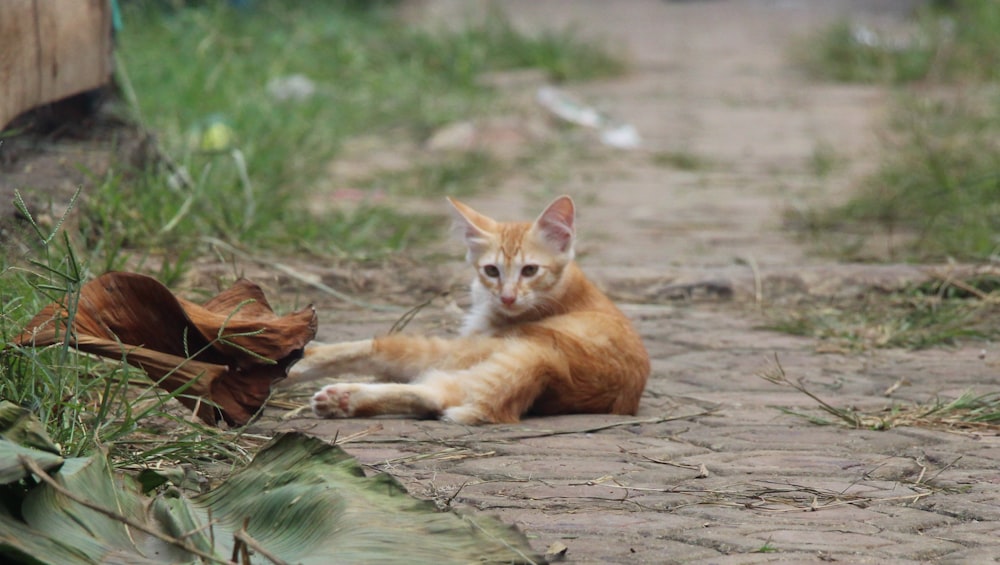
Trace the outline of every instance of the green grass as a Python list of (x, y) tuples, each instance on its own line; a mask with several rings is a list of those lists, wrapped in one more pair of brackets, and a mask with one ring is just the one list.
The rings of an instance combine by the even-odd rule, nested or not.
[[(897, 83), (885, 145), (877, 171), (861, 181), (854, 197), (846, 204), (831, 209), (810, 211), (799, 218), (801, 226), (821, 247), (850, 259), (901, 259), (910, 261), (989, 260), (1000, 251), (1000, 122), (1000, 93), (997, 61), (1000, 57), (1000, 3), (990, 0), (972, 0), (954, 3), (950, 9), (926, 8), (914, 22), (914, 36), (894, 48), (888, 39), (876, 47), (858, 43), (854, 26), (842, 21), (814, 40), (808, 64), (814, 75), (828, 79)], [(814, 159), (817, 172), (827, 169), (823, 155)], [(873, 253), (871, 241), (879, 241), (879, 250)], [(908, 86), (915, 81), (923, 83), (919, 89)]]
[(816, 176), (821, 179), (827, 177), (843, 164), (843, 159), (839, 154), (835, 147), (829, 143), (824, 142), (820, 142), (815, 145), (808, 161), (809, 170)]
[(907, 40), (900, 46), (893, 46), (888, 38), (880, 36), (876, 32), (845, 19), (830, 26), (817, 35), (801, 41), (795, 51), (795, 59), (813, 77), (846, 82), (902, 83), (917, 80), (927, 75), (933, 58), (933, 47), (926, 42), (934, 27), (929, 25), (921, 27), (919, 37)]
[[(554, 80), (587, 79), (621, 72), (623, 63), (599, 45), (581, 40), (570, 30), (527, 36), (519, 32), (499, 12), (457, 31), (428, 31), (396, 20), (389, 5), (309, 1), (293, 3), (256, 3), (251, 11), (234, 10), (219, 2), (167, 11), (155, 2), (127, 3), (119, 55), (138, 102), (139, 114), (170, 155), (190, 173), (191, 186), (173, 187), (168, 174), (145, 175), (136, 180), (107, 182), (87, 212), (103, 235), (109, 222), (123, 222), (132, 206), (139, 213), (117, 229), (126, 245), (155, 245), (173, 248), (203, 234), (258, 247), (294, 249), (307, 239), (313, 251), (369, 251), (368, 245), (394, 251), (438, 234), (424, 232), (427, 224), (385, 209), (317, 218), (306, 209), (307, 198), (344, 142), (357, 135), (402, 135), (418, 143), (443, 124), (489, 112), (498, 102), (496, 93), (477, 80), (486, 72), (523, 68), (541, 68)], [(486, 183), (494, 169), (476, 154), (463, 161), (414, 165), (413, 179), (373, 178), (369, 187), (421, 185), (423, 193), (450, 193)], [(302, 101), (276, 100), (266, 89), (270, 79), (303, 74), (316, 84), (316, 94)], [(241, 176), (241, 163), (228, 151), (202, 151), (207, 133), (214, 124), (224, 124), (231, 133), (231, 148), (242, 152), (246, 174)], [(367, 238), (352, 236), (362, 230)]]
[(1000, 79), (1000, 68), (983, 62), (998, 60), (1000, 53), (1000, 6), (993, 0), (965, 0), (951, 3), (939, 2), (920, 6), (909, 29), (888, 31), (846, 19), (836, 22), (819, 33), (803, 39), (796, 44), (793, 57), (811, 76), (835, 81), (901, 84), (919, 81), (965, 81), (988, 82)]
[(758, 548), (752, 551), (751, 553), (774, 553), (779, 552), (777, 547), (771, 543), (771, 539), (768, 539)]
[[(1000, 92), (990, 91), (967, 97), (958, 96), (948, 100), (921, 98), (911, 95), (901, 95), (890, 125), (893, 132), (881, 163), (875, 172), (863, 180), (851, 200), (841, 206), (809, 212), (810, 217), (800, 218), (803, 227), (821, 244), (828, 240), (843, 242), (836, 234), (855, 233), (864, 238), (882, 238), (887, 241), (889, 258), (923, 261), (938, 261), (950, 258), (965, 260), (987, 260), (1000, 250), (1000, 142)], [(866, 258), (858, 249), (842, 248), (834, 250), (852, 259)]]
[(671, 168), (683, 171), (694, 171), (703, 170), (709, 167), (709, 163), (705, 158), (688, 151), (664, 151), (655, 153), (651, 156), (652, 162), (656, 165), (662, 167)]

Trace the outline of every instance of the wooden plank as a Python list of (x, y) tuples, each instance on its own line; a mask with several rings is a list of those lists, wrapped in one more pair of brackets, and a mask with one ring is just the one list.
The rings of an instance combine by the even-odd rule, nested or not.
[(26, 110), (106, 85), (109, 80), (113, 67), (111, 29), (111, 10), (109, 0), (2, 0), (3, 5), (0, 9), (0, 129)]
[(35, 26), (35, 0), (5, 0), (3, 9), (0, 9), (0, 129), (19, 113), (34, 106), (40, 98), (40, 82), (37, 78), (38, 47)]

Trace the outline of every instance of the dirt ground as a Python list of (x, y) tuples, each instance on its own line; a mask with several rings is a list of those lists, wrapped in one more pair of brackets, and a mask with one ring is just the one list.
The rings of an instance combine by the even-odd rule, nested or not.
[[(920, 267), (841, 265), (811, 253), (782, 229), (782, 213), (792, 206), (842, 199), (854, 181), (873, 166), (888, 93), (874, 87), (811, 83), (788, 63), (794, 38), (845, 14), (878, 27), (899, 22), (913, 3), (810, 0), (633, 1), (629, 2), (511, 0), (501, 4), (516, 23), (528, 29), (571, 24), (628, 51), (634, 64), (625, 78), (569, 87), (573, 92), (638, 127), (644, 147), (575, 162), (558, 186), (539, 187), (519, 178), (468, 200), (473, 206), (506, 218), (532, 217), (552, 193), (568, 192), (580, 202), (581, 264), (619, 300), (642, 332), (653, 359), (653, 374), (637, 417), (573, 416), (526, 420), (519, 425), (470, 428), (437, 422), (387, 419), (327, 421), (275, 411), (256, 427), (259, 431), (300, 430), (328, 438), (349, 438), (346, 448), (372, 469), (398, 476), (414, 494), (469, 513), (491, 513), (523, 529), (539, 552), (564, 545), (566, 561), (577, 563), (757, 562), (982, 563), (1000, 556), (1000, 439), (993, 435), (902, 427), (883, 432), (817, 426), (775, 408), (814, 409), (805, 395), (760, 378), (781, 370), (833, 404), (877, 410), (889, 404), (996, 389), (998, 360), (991, 344), (913, 351), (822, 352), (816, 341), (760, 330), (768, 301), (789, 293), (853, 293), (922, 276)], [(366, 337), (387, 330), (399, 315), (341, 306), (321, 311), (321, 341)], [(422, 311), (407, 331), (453, 332), (464, 296), (436, 301)], [(415, 16), (433, 22), (454, 18), (455, 3), (441, 0), (416, 3)], [(812, 168), (818, 154), (832, 149), (839, 165), (820, 180)], [(679, 168), (656, 162), (655, 155), (692, 155), (704, 166)], [(442, 266), (440, 279), (460, 281), (461, 266)]]

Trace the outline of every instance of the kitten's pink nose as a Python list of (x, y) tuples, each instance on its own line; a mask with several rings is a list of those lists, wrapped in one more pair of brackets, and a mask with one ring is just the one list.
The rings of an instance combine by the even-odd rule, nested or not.
[(516, 300), (516, 296), (512, 295), (501, 295), (501, 301), (505, 306), (509, 306), (513, 304)]

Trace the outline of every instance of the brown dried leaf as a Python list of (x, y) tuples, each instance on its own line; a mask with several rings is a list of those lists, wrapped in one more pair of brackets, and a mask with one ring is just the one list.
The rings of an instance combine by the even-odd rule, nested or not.
[[(316, 335), (317, 315), (311, 306), (284, 316), (276, 316), (258, 285), (243, 279), (202, 305), (177, 297), (155, 279), (134, 273), (113, 272), (101, 276), (82, 287), (71, 329), (71, 341), (79, 350), (109, 358), (121, 359), (143, 370), (164, 389), (172, 391), (196, 379), (178, 399), (208, 423), (216, 424), (220, 416), (230, 425), (243, 425), (249, 421), (266, 400), (272, 384), (285, 377), (289, 366), (302, 355), (302, 349)], [(52, 303), (36, 315), (14, 343), (23, 346), (45, 346), (64, 341), (68, 316), (66, 304)]]

